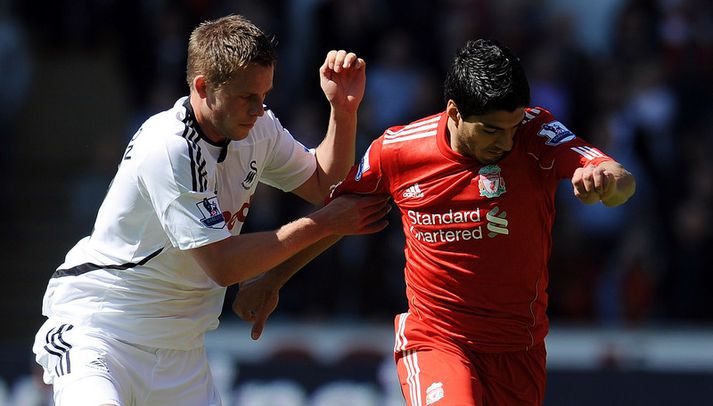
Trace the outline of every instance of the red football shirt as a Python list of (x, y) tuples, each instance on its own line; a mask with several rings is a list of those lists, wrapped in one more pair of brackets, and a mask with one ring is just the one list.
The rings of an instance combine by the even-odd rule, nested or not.
[(410, 314), (418, 316), (441, 335), (454, 339), (477, 351), (492, 352), (523, 350), (543, 341), (548, 329), (546, 312), (548, 276), (547, 267), (551, 246), (551, 230), (555, 214), (554, 197), (559, 180), (571, 177), (576, 168), (611, 159), (576, 136), (543, 108), (529, 108), (515, 135), (513, 149), (495, 164), (483, 165), (450, 149), (446, 123), (448, 118), (445, 112), (425, 118), (404, 126), (392, 127), (372, 143), (361, 161), (333, 191), (332, 198), (342, 194), (390, 194), (400, 211), (405, 235), (405, 282)]

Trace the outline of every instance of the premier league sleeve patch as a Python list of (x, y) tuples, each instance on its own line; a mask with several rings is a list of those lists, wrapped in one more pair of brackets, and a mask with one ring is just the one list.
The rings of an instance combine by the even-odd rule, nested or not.
[(202, 216), (201, 222), (208, 227), (216, 229), (222, 229), (225, 225), (225, 220), (223, 215), (219, 208), (218, 204), (217, 195), (210, 198), (205, 198), (200, 202), (196, 204)]
[(566, 142), (570, 141), (576, 137), (573, 133), (564, 126), (561, 122), (557, 121), (552, 121), (543, 125), (541, 129), (538, 133), (538, 136), (545, 137), (548, 139), (545, 143), (551, 146), (556, 146)]
[(366, 151), (361, 160), (356, 174), (354, 179), (357, 181), (360, 181), (364, 173), (368, 171), (370, 169), (369, 156), (371, 145)]

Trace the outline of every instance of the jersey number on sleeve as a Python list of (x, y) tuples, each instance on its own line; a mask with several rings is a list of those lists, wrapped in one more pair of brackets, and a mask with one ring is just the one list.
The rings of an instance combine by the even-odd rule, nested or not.
[(133, 144), (140, 134), (142, 130), (142, 128), (140, 128), (131, 139), (125, 151), (123, 158), (123, 160), (127, 160), (131, 159), (131, 155), (130, 153), (133, 148)]

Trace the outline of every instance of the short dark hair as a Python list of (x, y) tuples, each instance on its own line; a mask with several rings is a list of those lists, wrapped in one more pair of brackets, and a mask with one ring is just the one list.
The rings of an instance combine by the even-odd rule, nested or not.
[(266, 36), (257, 26), (241, 15), (229, 15), (215, 20), (205, 21), (193, 30), (189, 39), (187, 63), (187, 82), (190, 87), (195, 76), (204, 75), (208, 83), (216, 88), (230, 81), (233, 73), (254, 63), (263, 66), (273, 66), (277, 59), (275, 38)]
[(513, 111), (517, 108), (529, 106), (530, 100), (530, 90), (527, 78), (519, 59), (514, 55), (510, 49), (492, 40), (479, 39), (468, 41), (463, 47), (458, 50), (445, 79), (444, 90), (445, 101), (453, 100), (462, 116), (480, 115), (497, 110)]

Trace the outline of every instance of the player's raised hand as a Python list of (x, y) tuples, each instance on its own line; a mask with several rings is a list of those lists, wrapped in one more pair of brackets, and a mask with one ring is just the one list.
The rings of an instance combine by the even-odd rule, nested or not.
[(365, 73), (366, 63), (354, 53), (343, 50), (331, 50), (328, 53), (323, 64), (319, 69), (320, 75), (320, 84), (326, 97), (334, 109), (351, 113), (355, 113), (363, 98), (365, 87), (366, 77)]

